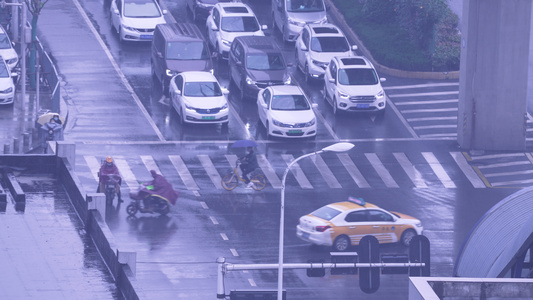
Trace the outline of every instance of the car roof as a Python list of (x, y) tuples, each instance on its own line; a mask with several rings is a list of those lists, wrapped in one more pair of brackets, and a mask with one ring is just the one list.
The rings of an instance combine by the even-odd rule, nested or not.
[(305, 95), (298, 85), (276, 85), (274, 86), (267, 87), (272, 90), (274, 96), (275, 95), (295, 95), (300, 94), (305, 96)]
[(344, 38), (344, 34), (340, 29), (340, 28), (333, 24), (309, 24), (305, 25), (308, 26), (310, 30), (312, 36), (343, 36)]
[(209, 72), (203, 71), (186, 71), (184, 72), (178, 73), (183, 76), (185, 80), (185, 81), (194, 82), (214, 82), (214, 81), (218, 82), (215, 76)]
[(184, 40), (187, 38), (191, 40), (204, 40), (203, 35), (199, 28), (195, 24), (189, 23), (165, 23), (163, 24), (159, 24), (156, 26), (165, 38), (167, 42), (170, 41), (179, 41)]
[(359, 210), (363, 210), (371, 208), (379, 208), (377, 205), (366, 202), (364, 205), (360, 205), (356, 203), (349, 201), (345, 201), (341, 202), (333, 203), (326, 205), (341, 211)]
[(221, 8), (221, 14), (227, 15), (238, 16), (255, 16), (253, 12), (249, 6), (243, 3), (237, 2), (230, 2), (226, 3), (217, 3), (216, 6)]
[(373, 66), (367, 58), (363, 56), (337, 56), (333, 58), (333, 59), (337, 61), (339, 68), (347, 69), (348, 68), (373, 68)]
[(281, 53), (281, 50), (272, 38), (268, 36), (240, 36), (235, 38), (235, 40), (239, 40), (244, 47), (246, 52), (251, 53)]

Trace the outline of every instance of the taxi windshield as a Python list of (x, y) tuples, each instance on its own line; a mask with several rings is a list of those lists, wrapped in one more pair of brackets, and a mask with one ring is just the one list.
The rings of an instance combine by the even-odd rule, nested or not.
[(184, 88), (184, 95), (192, 97), (211, 97), (222, 96), (222, 92), (220, 86), (215, 82), (186, 82)]
[(332, 219), (341, 213), (342, 212), (338, 210), (330, 207), (328, 206), (324, 206), (312, 212), (310, 215), (323, 219), (328, 221)]
[(309, 105), (305, 98), (305, 96), (301, 95), (277, 95), (273, 97), (271, 104), (271, 109), (274, 110), (292, 111), (303, 110), (309, 110)]

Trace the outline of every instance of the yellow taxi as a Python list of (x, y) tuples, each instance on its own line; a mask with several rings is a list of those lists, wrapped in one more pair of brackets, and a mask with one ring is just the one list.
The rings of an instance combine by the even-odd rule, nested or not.
[(300, 218), (297, 227), (297, 236), (304, 241), (317, 245), (332, 246), (334, 251), (346, 251), (352, 245), (358, 245), (360, 240), (367, 235), (373, 235), (381, 243), (390, 243), (401, 242), (403, 245), (408, 246), (412, 238), (417, 235), (421, 235), (423, 230), (421, 221), (413, 217), (403, 214), (395, 212), (390, 212), (373, 204), (367, 203), (362, 198), (357, 198), (349, 197), (348, 201), (329, 204), (318, 209), (307, 215)]

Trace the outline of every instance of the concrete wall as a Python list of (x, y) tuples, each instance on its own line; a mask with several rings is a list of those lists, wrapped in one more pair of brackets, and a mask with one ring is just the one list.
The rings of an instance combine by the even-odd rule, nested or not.
[(464, 149), (505, 150), (521, 151), (525, 149), (525, 125), (527, 108), (528, 82), (533, 79), (529, 77), (531, 60), (529, 56), (531, 39), (532, 0), (465, 0), (463, 8), (462, 39), (460, 74), (458, 126), (458, 142)]

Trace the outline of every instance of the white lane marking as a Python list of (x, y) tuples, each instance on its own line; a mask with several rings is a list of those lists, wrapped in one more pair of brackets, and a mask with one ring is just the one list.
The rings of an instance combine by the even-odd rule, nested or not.
[(155, 170), (158, 174), (162, 174), (160, 170), (152, 156), (140, 156), (144, 164), (149, 171), (151, 170)]
[(410, 161), (405, 154), (406, 153), (393, 153), (394, 156), (413, 183), (417, 188), (426, 188), (428, 187), (425, 183), (421, 174)]
[(525, 154), (529, 161), (533, 164), (533, 156), (529, 153), (527, 153)]
[(454, 82), (450, 83), (436, 83), (422, 84), (412, 85), (392, 86), (386, 86), (382, 87), (386, 90), (397, 89), (405, 89), (422, 88), (433, 87), (452, 86), (459, 86), (459, 83), (457, 82)]
[(407, 118), (407, 121), (411, 122), (424, 121), (433, 121), (450, 120), (457, 120), (457, 118), (456, 116), (453, 116), (449, 117), (431, 117), (413, 118)]
[[(302, 189), (313, 189), (313, 187), (305, 175), (298, 163), (295, 163), (291, 168), (290, 170)], [(293, 155), (287, 154), (281, 154), (282, 158), (283, 158), (287, 165), (289, 165), (294, 159)]]
[(321, 174), (323, 178), (326, 182), (330, 188), (342, 188), (342, 187), (323, 159), (321, 155), (315, 155), (315, 159), (312, 160)]
[(457, 137), (457, 133), (442, 133), (438, 134), (421, 134), (420, 137), (423, 138), (429, 138), (446, 137), (450, 138), (453, 137)]
[(192, 190), (196, 192), (200, 189), (199, 188), (196, 183), (194, 179), (190, 173), (186, 165), (183, 161), (180, 155), (169, 155), (169, 158), (174, 167), (177, 171), (181, 179), (185, 185), (188, 190)]
[(253, 287), (256, 287), (257, 286), (255, 282), (252, 278), (249, 278), (248, 280), (250, 285)]
[(458, 108), (443, 108), (439, 109), (419, 109), (405, 110), (401, 110), (401, 113), (405, 114), (414, 113), (428, 113), (447, 112), (457, 112), (458, 110)]
[(414, 126), (412, 127), (416, 130), (435, 129), (439, 128), (443, 129), (452, 128), (457, 128), (457, 127), (456, 123), (455, 125), (437, 125), (419, 126)]
[(237, 257), (238, 255), (239, 257), (238, 251), (237, 253), (236, 249), (232, 248), (230, 248), (230, 250), (233, 256)]
[(450, 152), (451, 155), (454, 159), (462, 171), (471, 183), (472, 184), (474, 188), (486, 188), (486, 186), (479, 176), (470, 165), (464, 156), (461, 152)]
[(93, 176), (96, 182), (99, 182), (99, 179), (97, 174), (99, 171), (101, 165), (99, 161), (93, 156), (84, 156), (84, 158), (87, 164), (91, 171), (91, 173)]
[(230, 240), (229, 239), (225, 233), (220, 233), (221, 236), (223, 240), (228, 241), (226, 240)]
[(213, 216), (211, 216), (209, 217), (212, 222), (214, 225), (218, 225), (219, 223), (215, 217)]
[(509, 186), (523, 184), (529, 184), (533, 183), (533, 179), (529, 179), (527, 180), (515, 181), (499, 182), (491, 183), (492, 186)]
[(473, 160), (490, 159), (500, 158), (511, 157), (520, 157), (524, 156), (524, 153), (507, 153), (505, 154), (499, 154), (485, 155), (481, 155), (471, 156), (472, 161)]
[(422, 152), (422, 154), (426, 160), (429, 164), (435, 174), (446, 188), (456, 188), (456, 186), (447, 174), (442, 166), (433, 153), (427, 152)]
[(124, 84), (128, 91), (131, 95), (137, 104), (147, 121), (155, 132), (161, 141), (165, 141), (164, 137), (147, 111), (143, 105), (125, 76), (116, 62), (113, 57), (106, 45), (93, 25), (89, 18), (80, 4), (77, 0), (73, 0), (74, 3), (93, 34), (106, 54), (108, 58)]
[(212, 182), (216, 188), (217, 189), (222, 189), (221, 180), (221, 178), (219, 174), (208, 155), (197, 155), (197, 156)]
[(272, 186), (276, 189), (281, 189), (281, 181), (270, 164), (265, 155), (261, 154), (263, 155), (257, 155), (258, 161), (258, 163), (261, 168), (263, 173)]
[(399, 188), (398, 184), (396, 183), (388, 171), (375, 153), (365, 153), (365, 155), (371, 164), (383, 181), (388, 188)]
[(338, 153), (337, 155), (341, 162), (345, 167), (348, 172), (356, 184), (359, 188), (370, 188), (370, 186), (360, 171), (352, 161), (347, 153)]
[(506, 172), (492, 173), (488, 174), (484, 174), (485, 177), (492, 177), (505, 176), (522, 175), (533, 174), (533, 170), (525, 170), (523, 171)]
[(458, 99), (451, 99), (449, 100), (440, 100), (420, 101), (405, 101), (399, 102), (401, 101), (396, 101), (395, 104), (396, 106), (411, 105), (420, 105), (437, 104), (454, 103), (458, 103)]
[[(415, 131), (411, 127), (407, 121), (391, 99), (389, 98), (391, 97), (387, 97), (387, 107), (388, 105), (389, 109), (392, 109), (396, 115), (401, 121), (404, 126), (409, 132), (414, 139), (418, 138), (418, 136)], [(348, 142), (347, 140), (344, 141)]]
[(235, 168), (236, 164), (236, 163), (238, 159), (237, 155), (231, 154), (226, 154), (225, 156), (230, 165), (232, 170)]
[(390, 97), (397, 98), (414, 97), (433, 96), (452, 95), (458, 95), (459, 93), (459, 91), (446, 91), (442, 92), (433, 92), (419, 93), (399, 94), (392, 94), (392, 95), (388, 93), (386, 94)]
[(208, 209), (209, 209), (208, 205), (203, 201), (200, 201), (200, 206), (201, 204), (202, 208), (207, 210)]
[(513, 166), (520, 165), (528, 165), (532, 164), (528, 161), (518, 161), (514, 162), (502, 163), (479, 166), (476, 166), (480, 169), (496, 168), (503, 167)]
[(135, 176), (131, 170), (126, 160), (121, 158), (116, 158), (115, 156), (115, 162), (123, 180), (127, 185), (130, 190), (132, 190), (136, 191), (139, 187), (139, 183)]

